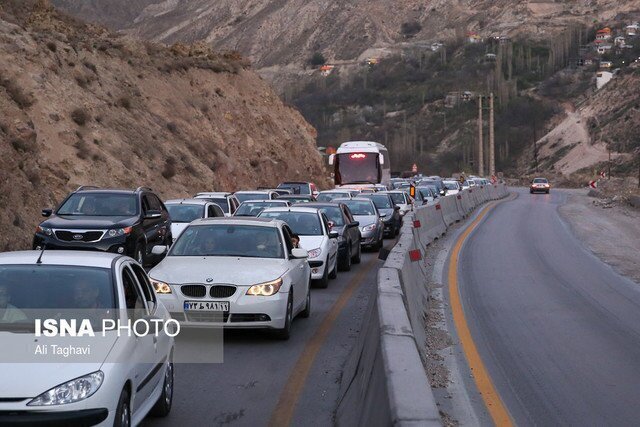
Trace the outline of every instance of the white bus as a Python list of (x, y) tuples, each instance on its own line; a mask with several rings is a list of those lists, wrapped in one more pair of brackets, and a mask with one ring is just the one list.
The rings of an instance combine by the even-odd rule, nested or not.
[(377, 142), (363, 141), (352, 141), (341, 144), (336, 153), (329, 157), (329, 164), (334, 166), (334, 179), (336, 187), (341, 186), (356, 186), (381, 184), (388, 187), (390, 180), (390, 164), (388, 151), (385, 146)]

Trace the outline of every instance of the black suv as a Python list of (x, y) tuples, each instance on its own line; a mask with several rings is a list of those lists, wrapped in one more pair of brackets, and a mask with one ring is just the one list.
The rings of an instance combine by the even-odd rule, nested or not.
[(62, 249), (95, 250), (124, 254), (136, 259), (142, 265), (153, 264), (160, 260), (150, 252), (154, 245), (170, 245), (172, 241), (170, 216), (162, 201), (148, 188), (140, 187), (135, 190), (119, 190), (82, 186), (72, 193), (64, 200), (55, 212), (51, 209), (42, 209), (42, 215), (48, 218), (38, 226), (33, 241), (33, 249)]

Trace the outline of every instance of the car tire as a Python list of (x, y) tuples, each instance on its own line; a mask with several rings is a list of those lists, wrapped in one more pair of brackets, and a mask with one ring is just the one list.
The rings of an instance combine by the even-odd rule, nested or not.
[(144, 246), (142, 243), (138, 243), (136, 246), (134, 253), (134, 258), (140, 265), (144, 267), (145, 265), (144, 263), (145, 259), (144, 255), (145, 251)]
[[(394, 224), (391, 229), (389, 233), (388, 239), (389, 238), (394, 238), (396, 234), (395, 229), (396, 231), (396, 227), (395, 224)], [(383, 237), (384, 239), (384, 235), (383, 233)]]
[(357, 251), (352, 260), (352, 263), (355, 264), (359, 264), (361, 261), (362, 246), (359, 242), (357, 245)]
[[(338, 260), (337, 258), (336, 260), (334, 266), (334, 267), (330, 273), (329, 272), (328, 278), (332, 280), (335, 279), (336, 279), (338, 270)], [(330, 258), (327, 258), (327, 266), (328, 264), (328, 259)], [(337, 257), (337, 255), (336, 254), (336, 259)]]
[(303, 318), (308, 318), (310, 317), (311, 309), (311, 293), (309, 288), (307, 295), (306, 303), (305, 307), (301, 313), (300, 311), (300, 317)]
[(530, 194), (533, 194), (535, 192), (532, 190), (530, 190)]
[(328, 274), (329, 276), (328, 269), (328, 263), (324, 270), (323, 277), (320, 279), (316, 281), (316, 286), (319, 288), (323, 288), (323, 289), (328, 287), (329, 279)]
[(347, 252), (344, 258), (345, 259), (342, 259), (339, 267), (340, 271), (351, 271), (352, 256), (351, 243), (348, 243), (347, 250)]
[(550, 191), (548, 190), (546, 190), (546, 194), (549, 194)]
[(114, 427), (130, 427), (131, 425), (130, 397), (130, 394), (126, 386), (122, 391), (118, 402), (115, 417), (114, 423)]
[(382, 232), (382, 234), (378, 240), (375, 247), (375, 250), (378, 251), (383, 248), (384, 244), (384, 235)]
[(162, 393), (153, 407), (150, 412), (150, 415), (154, 417), (166, 417), (170, 413), (172, 405), (174, 381), (174, 369), (173, 362), (170, 361), (165, 371), (165, 377), (163, 383)]
[(287, 311), (285, 317), (285, 323), (284, 327), (280, 329), (276, 329), (273, 334), (275, 338), (281, 340), (287, 340), (290, 338), (291, 330), (291, 326), (293, 318), (293, 290), (291, 290), (287, 301)]
[(402, 227), (402, 223), (401, 220), (400, 220), (395, 230), (395, 232), (394, 237), (399, 235), (401, 227)]

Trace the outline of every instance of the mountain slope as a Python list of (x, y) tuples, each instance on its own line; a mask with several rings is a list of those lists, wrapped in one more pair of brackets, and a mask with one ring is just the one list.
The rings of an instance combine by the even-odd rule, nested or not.
[[(610, 18), (638, 7), (638, 0), (582, 0), (567, 2), (550, 1), (480, 0), (353, 0), (348, 2), (337, 0), (146, 0), (132, 2), (128, 0), (54, 0), (55, 5), (82, 18), (103, 23), (147, 39), (165, 42), (205, 40), (217, 48), (236, 50), (249, 57), (260, 68), (276, 65), (293, 64), (301, 65), (315, 52), (322, 52), (330, 60), (355, 60), (369, 48), (386, 46), (406, 41), (409, 36), (414, 40), (441, 40), (462, 36), (468, 31), (478, 31), (481, 35), (522, 34), (535, 37), (547, 37), (571, 23), (587, 23)], [(403, 24), (419, 23), (406, 27), (403, 33)]]
[(41, 1), (0, 2), (0, 191), (0, 250), (27, 248), (41, 208), (54, 206), (70, 191), (83, 184), (128, 188), (149, 185), (164, 198), (189, 196), (198, 191), (231, 190), (238, 187), (253, 188), (259, 185), (274, 185), (281, 179), (314, 179), (322, 185), (326, 174), (315, 145), (315, 130), (294, 110), (282, 104), (276, 94), (255, 73), (245, 70), (242, 58), (215, 54), (203, 46), (176, 45), (171, 49), (111, 35), (103, 29), (85, 25), (60, 15)]

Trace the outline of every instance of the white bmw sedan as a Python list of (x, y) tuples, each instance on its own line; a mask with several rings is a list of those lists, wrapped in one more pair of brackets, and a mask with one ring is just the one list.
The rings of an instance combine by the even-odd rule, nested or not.
[(286, 222), (293, 232), (300, 237), (300, 247), (306, 249), (309, 254), (309, 264), (311, 268), (311, 278), (317, 281), (318, 288), (327, 288), (329, 279), (333, 279), (337, 276), (338, 242), (339, 232), (330, 230), (328, 218), (317, 208), (300, 207), (278, 208), (267, 208), (258, 217), (263, 218), (273, 218)]
[(4, 252), (0, 257), (0, 392), (0, 425), (35, 426), (105, 426), (126, 427), (139, 424), (147, 414), (167, 416), (172, 406), (174, 376), (173, 361), (174, 339), (166, 334), (147, 334), (142, 327), (139, 337), (128, 332), (102, 329), (105, 321), (119, 321), (118, 325), (125, 325), (127, 320), (171, 320), (165, 307), (157, 301), (151, 284), (142, 267), (129, 257), (108, 253), (77, 251), (45, 251)]
[[(149, 274), (161, 300), (174, 318), (186, 327), (209, 327), (271, 329), (278, 338), (288, 339), (293, 319), (298, 315), (305, 317), (310, 316), (310, 268), (307, 262), (308, 251), (293, 247), (290, 228), (283, 222), (269, 219), (243, 218), (214, 218), (194, 221), (185, 229), (164, 258)], [(152, 251), (159, 254), (167, 250), (165, 246), (155, 246)]]

